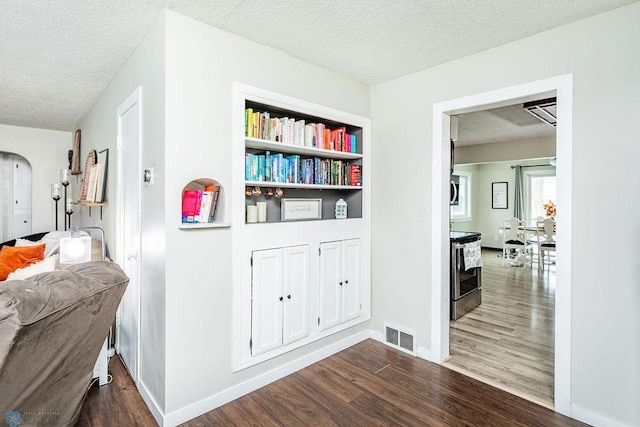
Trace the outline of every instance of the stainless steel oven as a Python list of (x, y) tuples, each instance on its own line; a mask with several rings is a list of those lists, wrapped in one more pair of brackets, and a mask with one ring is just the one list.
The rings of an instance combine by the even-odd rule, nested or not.
[(464, 244), (481, 240), (481, 234), (474, 232), (450, 232), (451, 257), (450, 282), (451, 305), (450, 312), (450, 319), (456, 320), (476, 307), (481, 304), (481, 267), (466, 268), (464, 257)]

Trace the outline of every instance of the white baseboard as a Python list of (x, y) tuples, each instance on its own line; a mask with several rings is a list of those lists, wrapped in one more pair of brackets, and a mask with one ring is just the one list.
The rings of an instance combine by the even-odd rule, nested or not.
[(418, 346), (417, 351), (417, 357), (428, 361), (433, 362), (432, 358), (431, 357), (431, 351), (428, 349), (424, 347)]
[(164, 416), (163, 422), (158, 422), (162, 426), (175, 426), (192, 419), (260, 388), (295, 372), (345, 349), (365, 340), (371, 337), (370, 329), (355, 334), (321, 349), (239, 384), (175, 411), (169, 413)]
[(595, 426), (620, 427), (632, 427), (634, 424), (627, 424), (619, 420), (609, 418), (593, 411), (593, 410), (571, 403), (570, 406), (570, 417), (590, 425)]
[(372, 330), (374, 329), (370, 330), (370, 338), (371, 338), (382, 343), (384, 343), (384, 335), (382, 331), (378, 330)]
[(138, 389), (143, 399), (147, 406), (150, 410), (157, 423), (162, 427), (164, 425), (163, 422), (164, 416), (163, 412), (160, 408), (155, 400), (149, 392), (143, 381), (139, 380)]

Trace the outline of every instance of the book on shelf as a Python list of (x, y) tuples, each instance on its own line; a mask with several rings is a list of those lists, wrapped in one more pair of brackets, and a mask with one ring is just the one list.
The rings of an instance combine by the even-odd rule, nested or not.
[(201, 205), (202, 201), (203, 190), (184, 190), (183, 194), (182, 205), (182, 223), (193, 223), (198, 222), (197, 220), (200, 214)]
[(288, 117), (274, 117), (273, 113), (266, 111), (257, 111), (252, 108), (245, 108), (245, 137), (259, 139), (286, 144), (317, 148), (344, 152), (357, 153), (357, 140), (356, 135), (347, 133), (346, 126), (341, 126), (331, 129), (322, 123), (309, 123), (305, 120)]
[(219, 195), (221, 188), (219, 185), (214, 185), (216, 186), (211, 185), (213, 186), (208, 186), (204, 189), (207, 191), (212, 191), (213, 193), (213, 199), (211, 208), (208, 220), (209, 223), (215, 222), (215, 214), (216, 212)]
[(90, 167), (86, 198), (81, 201), (94, 203), (96, 199), (96, 195), (97, 191), (98, 181), (100, 177), (100, 172), (102, 165), (96, 163)]
[(345, 160), (331, 159), (323, 159), (318, 157), (304, 158), (299, 155), (285, 155), (281, 153), (272, 153), (268, 151), (263, 154), (245, 153), (245, 180), (258, 182), (287, 183), (358, 186), (362, 186), (361, 171), (361, 166)]
[(209, 191), (202, 191), (201, 203), (199, 213), (195, 222), (200, 223), (208, 223), (213, 201), (213, 192)]

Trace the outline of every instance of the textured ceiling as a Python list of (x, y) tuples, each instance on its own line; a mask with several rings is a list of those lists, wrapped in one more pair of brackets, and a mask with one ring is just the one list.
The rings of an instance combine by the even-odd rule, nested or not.
[(304, 60), (352, 77), (364, 83), (372, 85), (509, 42), (630, 3), (636, 0), (472, 0), (468, 1), (450, 0), (306, 0), (215, 0), (8, 0), (0, 2), (2, 36), (0, 43), (0, 124), (64, 130), (71, 130), (96, 100), (160, 15), (163, 9), (168, 8), (257, 42), (277, 48)]
[(455, 145), (459, 146), (527, 139), (536, 138), (555, 135), (555, 127), (546, 124), (523, 109), (521, 103), (513, 105), (480, 111), (458, 115), (458, 139)]

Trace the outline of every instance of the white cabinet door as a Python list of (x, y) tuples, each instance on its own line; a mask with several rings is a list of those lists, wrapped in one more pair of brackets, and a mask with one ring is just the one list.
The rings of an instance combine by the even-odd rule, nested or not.
[(256, 251), (252, 252), (252, 317), (251, 321), (252, 333), (252, 345), (251, 352), (253, 356), (282, 346), (282, 338), (283, 294), (283, 250), (275, 249)]
[(309, 323), (308, 300), (309, 291), (308, 280), (309, 274), (308, 270), (309, 250), (308, 244), (303, 246), (287, 247), (283, 248), (284, 276), (284, 306), (283, 329), (283, 344), (285, 345), (301, 339), (309, 335)]
[(343, 270), (342, 278), (343, 282), (342, 291), (342, 322), (344, 322), (359, 317), (361, 308), (360, 295), (361, 277), (360, 279), (361, 269), (361, 244), (360, 239), (343, 240), (343, 258), (342, 262)]
[(320, 330), (328, 329), (341, 323), (341, 311), (342, 265), (342, 242), (336, 242), (320, 243), (320, 323), (319, 321)]
[(349, 240), (320, 243), (320, 329), (325, 330), (360, 316), (361, 256), (361, 239), (351, 239)]

